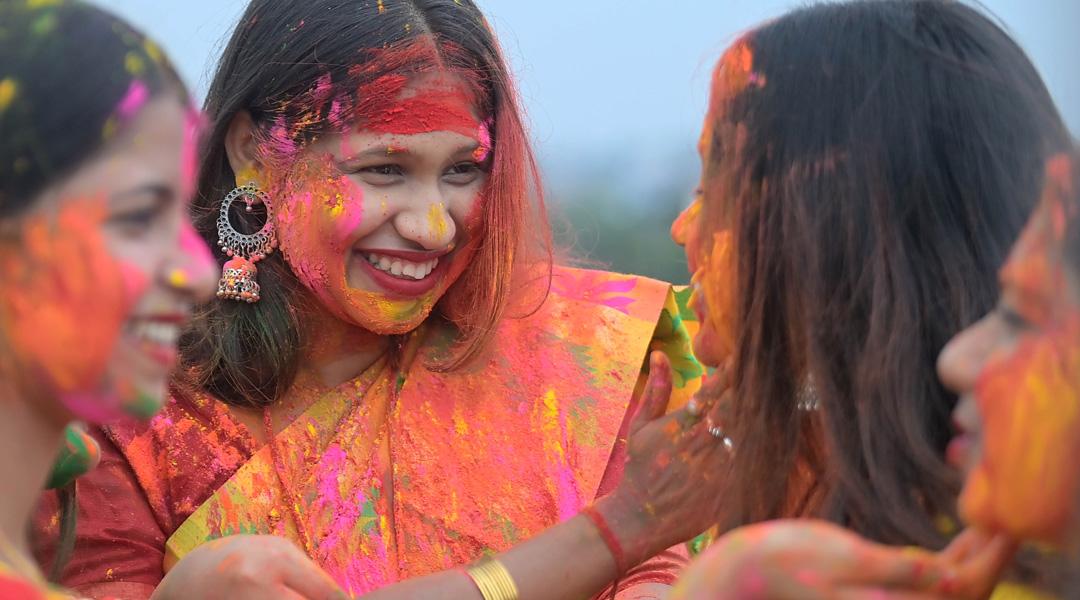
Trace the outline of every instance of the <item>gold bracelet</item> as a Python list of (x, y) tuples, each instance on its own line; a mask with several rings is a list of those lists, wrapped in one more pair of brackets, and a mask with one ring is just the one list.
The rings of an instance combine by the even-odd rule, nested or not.
[(489, 557), (483, 557), (472, 566), (466, 569), (466, 573), (476, 586), (485, 600), (518, 600), (519, 594), (517, 587), (512, 577), (505, 567), (496, 559)]

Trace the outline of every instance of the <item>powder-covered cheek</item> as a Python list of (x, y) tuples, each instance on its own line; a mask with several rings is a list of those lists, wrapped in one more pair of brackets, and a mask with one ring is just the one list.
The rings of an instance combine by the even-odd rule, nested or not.
[(1074, 465), (1080, 451), (1080, 343), (1080, 314), (1074, 314), (1053, 332), (1024, 340), (1010, 357), (989, 366), (976, 386), (976, 397), (983, 422), (983, 456), (962, 496), (961, 505), (965, 515), (975, 522), (1023, 536), (1053, 543), (1074, 516), (1073, 512), (1080, 475)]
[(323, 296), (331, 285), (345, 287), (345, 260), (350, 245), (354, 243), (364, 215), (364, 191), (346, 176), (332, 174), (329, 164), (304, 165), (282, 186), (276, 197), (280, 199), (280, 206), (276, 208), (275, 215), (281, 248), (294, 271), (308, 287)]
[(700, 291), (694, 301), (703, 303), (705, 308), (705, 321), (702, 328), (714, 337), (714, 343), (718, 352), (727, 357), (734, 349), (735, 324), (734, 319), (735, 300), (734, 296), (735, 280), (732, 234), (730, 229), (713, 233), (712, 244), (708, 251), (699, 253), (694, 262), (699, 266), (692, 279)]
[(4, 325), (12, 348), (23, 368), (46, 381), (49, 388), (76, 416), (87, 421), (98, 422), (120, 416), (120, 400), (115, 391), (102, 388), (125, 319), (147, 288), (148, 280), (144, 273), (115, 259), (107, 249), (101, 230), (105, 215), (104, 200), (67, 201), (55, 218), (34, 218), (25, 224), (22, 256), (4, 255), (0, 269), (4, 289), (2, 306)]

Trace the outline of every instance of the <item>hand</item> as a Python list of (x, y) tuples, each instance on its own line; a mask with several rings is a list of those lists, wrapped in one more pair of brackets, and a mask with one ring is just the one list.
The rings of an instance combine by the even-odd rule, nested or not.
[(686, 569), (676, 585), (669, 600), (723, 600), (727, 598), (745, 600), (803, 600), (826, 599), (853, 600), (924, 600), (954, 598), (974, 598), (978, 596), (956, 596), (956, 575), (948, 562), (928, 551), (885, 546), (868, 541), (847, 530), (825, 522), (809, 520), (783, 520), (758, 524), (733, 530), (719, 539)]
[(988, 598), (1015, 554), (1018, 546), (1016, 542), (1001, 534), (993, 535), (971, 527), (956, 537), (950, 545), (938, 555), (938, 562), (947, 568), (951, 573), (944, 585), (945, 597), (976, 600)]
[(152, 596), (152, 600), (196, 598), (230, 600), (282, 599), (293, 600), (344, 600), (348, 597), (329, 576), (287, 539), (268, 535), (236, 535), (209, 542), (196, 549), (179, 561), (167, 574)]
[[(671, 367), (663, 352), (653, 352), (650, 358), (650, 372), (638, 411), (631, 423), (628, 444), (628, 457), (622, 479), (612, 494), (596, 502), (595, 509), (604, 517), (623, 550), (628, 564), (633, 565), (675, 544), (689, 539), (715, 524), (719, 511), (730, 451), (721, 438), (713, 437), (706, 425), (714, 415), (704, 418), (691, 405), (664, 416), (671, 393), (672, 384)], [(726, 378), (722, 374), (709, 389), (715, 396), (718, 388), (726, 388)], [(704, 406), (701, 391), (692, 405)]]

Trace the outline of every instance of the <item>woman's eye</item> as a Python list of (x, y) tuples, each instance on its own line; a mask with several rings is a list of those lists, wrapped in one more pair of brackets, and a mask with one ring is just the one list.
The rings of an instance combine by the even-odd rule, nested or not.
[(1035, 326), (1026, 318), (1008, 306), (1002, 305), (998, 309), (999, 314), (1007, 327), (1012, 330), (1018, 332), (1028, 331)]
[(390, 185), (400, 181), (404, 175), (404, 171), (400, 165), (394, 164), (381, 164), (361, 167), (345, 171), (360, 175), (367, 184), (378, 186)]
[(454, 165), (445, 172), (444, 179), (448, 182), (457, 185), (467, 185), (477, 180), (484, 173), (479, 164), (472, 162), (463, 162)]
[(378, 166), (368, 167), (363, 170), (366, 172), (381, 175), (390, 176), (403, 174), (400, 167), (396, 165), (376, 165)]
[(150, 230), (164, 214), (164, 205), (158, 201), (150, 205), (117, 211), (109, 216), (108, 223), (129, 234), (139, 234)]

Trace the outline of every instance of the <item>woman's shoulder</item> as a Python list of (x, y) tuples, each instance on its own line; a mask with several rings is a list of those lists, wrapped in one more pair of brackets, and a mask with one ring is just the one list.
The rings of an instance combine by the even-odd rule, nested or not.
[(162, 410), (149, 421), (127, 420), (103, 427), (105, 435), (127, 462), (162, 521), (179, 523), (218, 487), (250, 459), (254, 451), (250, 435), (230, 414), (225, 404), (209, 395), (174, 385)]

